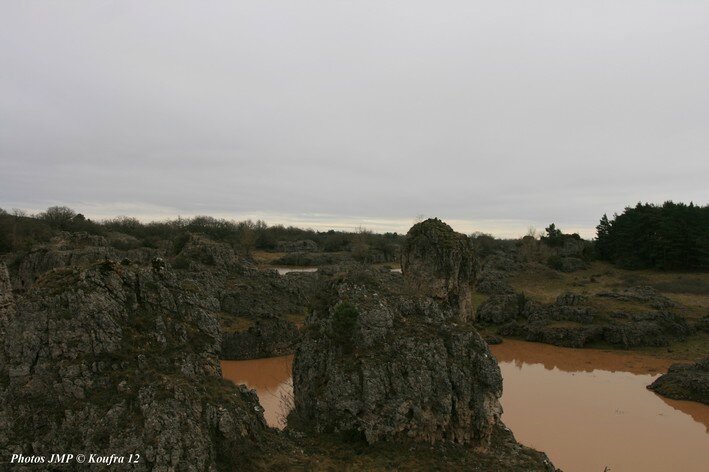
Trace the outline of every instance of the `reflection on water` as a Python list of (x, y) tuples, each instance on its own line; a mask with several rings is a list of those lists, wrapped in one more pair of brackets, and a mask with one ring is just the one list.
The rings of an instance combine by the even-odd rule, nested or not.
[(274, 267), (279, 274), (282, 275), (293, 272), (315, 272), (319, 269), (316, 267)]
[[(298, 267), (290, 266), (288, 267), (273, 267), (280, 275), (284, 275), (288, 273), (297, 272), (317, 272), (318, 267)], [(394, 273), (402, 273), (402, 268), (394, 268), (389, 270)]]
[(223, 377), (237, 384), (243, 384), (256, 391), (259, 400), (264, 409), (264, 416), (269, 426), (281, 429), (285, 426), (285, 418), (292, 408), (292, 395), (293, 391), (291, 373), (293, 355), (245, 361), (221, 361)]
[(504, 409), (503, 419), (520, 442), (546, 452), (556, 466), (568, 471), (603, 471), (606, 466), (615, 471), (707, 471), (709, 462), (709, 407), (698, 403), (664, 399), (645, 388), (672, 362), (634, 354), (587, 349), (579, 350), (516, 341), (506, 340), (503, 344), (490, 347), (500, 364), (504, 380), (504, 393), (501, 401)]
[[(697, 403), (665, 399), (647, 390), (647, 386), (672, 362), (631, 353), (588, 349), (578, 350), (505, 339), (503, 344), (490, 347), (500, 363), (504, 380), (503, 419), (520, 442), (546, 452), (557, 467), (569, 472), (602, 472), (606, 466), (613, 471), (709, 471), (709, 406)], [(292, 355), (276, 358), (247, 361), (222, 361), (223, 376), (237, 383), (244, 383), (257, 391), (269, 425), (279, 427), (293, 404), (281, 398), (292, 398), (291, 367)]]

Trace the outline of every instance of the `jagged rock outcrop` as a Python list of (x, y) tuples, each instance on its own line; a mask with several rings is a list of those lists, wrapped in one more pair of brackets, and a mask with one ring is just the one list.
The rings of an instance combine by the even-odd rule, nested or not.
[(643, 303), (648, 304), (653, 308), (658, 309), (665, 309), (677, 306), (677, 303), (658, 293), (653, 287), (647, 286), (626, 287), (623, 291), (601, 292), (597, 294), (598, 297), (609, 298), (621, 301), (626, 301)]
[(275, 317), (266, 317), (257, 320), (254, 325), (243, 331), (222, 334), (222, 340), (221, 359), (230, 360), (243, 360), (279, 356), (292, 354), (299, 339), (299, 330), (294, 323)]
[[(364, 439), (369, 443), (408, 441), (431, 443), (455, 443), (473, 447), (480, 453), (493, 451), (508, 467), (513, 457), (527, 457), (526, 470), (555, 470), (544, 456), (517, 444), (500, 420), (502, 383), (500, 370), (486, 343), (471, 324), (450, 321), (455, 315), (450, 304), (432, 298), (391, 291), (391, 285), (378, 284), (377, 273), (339, 274), (327, 283), (318, 297), (319, 303), (307, 320), (302, 340), (295, 353), (293, 375), (295, 408), (291, 418), (319, 433), (343, 433)], [(530, 457), (521, 451), (532, 451)]]
[[(684, 317), (665, 309), (643, 312), (614, 312), (601, 315), (588, 296), (572, 292), (563, 292), (553, 303), (545, 304), (528, 299), (522, 294), (493, 295), (478, 308), (477, 318), (480, 323), (501, 325), (497, 332), (502, 335), (520, 337), (528, 341), (541, 342), (560, 346), (580, 348), (592, 342), (604, 342), (626, 348), (641, 346), (666, 346), (674, 339), (684, 339), (694, 331)], [(597, 295), (601, 298), (613, 297), (619, 300), (648, 304), (648, 311), (655, 307), (676, 306), (673, 302), (650, 289), (640, 289), (621, 292), (603, 292)]]
[(687, 400), (699, 402), (709, 405), (709, 356), (691, 364), (674, 364), (669, 368), (667, 373), (662, 375), (647, 387), (657, 393), (670, 398), (680, 400)]
[[(692, 333), (692, 329), (683, 317), (669, 312), (649, 312), (651, 313), (624, 314), (624, 318), (616, 321), (608, 321), (598, 324), (592, 323), (583, 325), (583, 320), (569, 321), (547, 318), (533, 319), (527, 322), (514, 320), (500, 327), (497, 331), (499, 335), (520, 337), (528, 341), (541, 342), (566, 347), (581, 348), (592, 342), (600, 341), (624, 348), (644, 346), (666, 346), (674, 339), (684, 339)], [(579, 316), (587, 316), (582, 312), (574, 312)]]
[(688, 324), (685, 318), (669, 311), (662, 310), (654, 312), (628, 314), (620, 323), (604, 325), (603, 340), (611, 344), (619, 345), (625, 348), (639, 346), (666, 346), (674, 339), (684, 339), (694, 331)]
[(143, 264), (149, 263), (151, 259), (163, 255), (163, 251), (157, 249), (144, 247), (123, 250), (112, 247), (104, 237), (81, 232), (74, 233), (60, 232), (58, 236), (54, 237), (49, 243), (36, 245), (31, 250), (19, 252), (8, 256), (8, 264), (12, 278), (13, 290), (24, 291), (30, 289), (35, 282), (45, 273), (51, 270), (65, 267), (78, 266), (86, 267), (92, 264), (109, 259), (114, 260), (128, 260)]
[(25, 290), (30, 288), (41, 275), (51, 270), (64, 267), (86, 265), (108, 259), (118, 259), (117, 254), (113, 248), (104, 246), (90, 246), (75, 248), (43, 246), (33, 250), (25, 255), (15, 262), (17, 268), (16, 275), (13, 279), (16, 289)]
[(215, 318), (204, 309), (200, 297), (180, 286), (180, 281), (158, 261), (150, 268), (139, 268), (106, 261), (85, 269), (73, 267), (56, 269), (45, 274), (3, 317), (0, 344), (0, 455), (7, 458), (13, 453), (48, 455), (57, 452), (116, 454), (141, 453), (141, 462), (132, 465), (133, 470), (207, 470), (214, 471), (249, 467), (251, 454), (258, 449), (267, 429), (254, 393), (221, 380), (219, 360), (219, 329)]
[(481, 322), (496, 324), (502, 324), (514, 320), (520, 315), (524, 305), (524, 297), (520, 294), (506, 294), (504, 295), (494, 295), (480, 305), (477, 310), (477, 320)]
[(410, 315), (405, 317), (400, 303), (364, 286), (344, 282), (336, 287), (336, 301), (324, 311), (315, 313), (308, 319), (304, 338), (297, 350), (294, 367), (295, 406), (298, 415), (319, 431), (354, 431), (360, 433), (371, 443), (399, 437), (431, 442), (447, 440), (466, 444), (487, 445), (501, 412), (498, 400), (502, 387), (500, 371), (486, 344), (474, 329), (453, 326), (447, 323), (429, 323)]
[(317, 273), (289, 273), (281, 276), (274, 270), (252, 270), (242, 275), (231, 275), (219, 292), (219, 298), (221, 310), (227, 313), (238, 315), (281, 315), (299, 313), (303, 313), (307, 307), (317, 279)]
[(472, 288), (475, 282), (475, 258), (469, 238), (452, 230), (450, 226), (438, 219), (428, 219), (413, 226), (407, 234), (402, 253), (402, 273), (407, 283), (415, 293), (421, 294), (449, 304), (459, 321), (467, 321), (474, 317), (472, 302)]
[(476, 283), (475, 288), (478, 293), (494, 295), (497, 294), (510, 294), (514, 293), (514, 290), (508, 281), (505, 273), (497, 271), (483, 271), (478, 279)]
[[(189, 234), (185, 236), (186, 240), (177, 255), (176, 261), (178, 266), (182, 265), (184, 268), (188, 268), (192, 270), (203, 270), (209, 268), (215, 268), (228, 270), (232, 270), (240, 266), (241, 262), (237, 257), (232, 247), (227, 244), (213, 241), (206, 237), (199, 234)], [(190, 267), (189, 263), (196, 264), (194, 267)]]
[(564, 347), (581, 348), (585, 346), (590, 342), (602, 339), (604, 330), (603, 326), (557, 326), (540, 323), (522, 323), (513, 321), (497, 329), (498, 334), (505, 336), (510, 336), (523, 338), (527, 341), (538, 342)]

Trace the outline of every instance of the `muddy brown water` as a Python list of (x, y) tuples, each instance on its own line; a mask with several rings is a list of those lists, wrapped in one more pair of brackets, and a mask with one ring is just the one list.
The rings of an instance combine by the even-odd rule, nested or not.
[[(504, 379), (504, 393), (501, 401), (504, 409), (503, 420), (521, 443), (546, 452), (557, 467), (569, 472), (602, 472), (606, 466), (613, 472), (638, 471), (668, 471), (709, 472), (709, 406), (698, 403), (666, 399), (645, 389), (672, 362), (632, 353), (589, 349), (577, 350), (520, 341), (507, 340), (502, 344), (490, 347), (499, 362)], [(222, 361), (223, 377), (255, 389), (263, 407), (268, 425), (283, 428), (285, 416), (292, 406), (291, 355), (273, 358), (244, 361)]]

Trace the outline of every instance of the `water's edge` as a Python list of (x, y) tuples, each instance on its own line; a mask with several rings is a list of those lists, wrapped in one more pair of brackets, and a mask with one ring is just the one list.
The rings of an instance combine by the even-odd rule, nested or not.
[[(646, 386), (668, 367), (672, 361), (631, 353), (590, 349), (579, 350), (507, 339), (502, 345), (490, 346), (500, 365), (504, 380), (504, 391), (501, 401), (504, 409), (503, 420), (521, 443), (546, 452), (558, 468), (573, 471), (600, 471), (607, 467), (616, 470), (664, 471), (668, 470), (703, 471), (709, 462), (709, 406), (698, 403), (666, 399), (647, 390)], [(292, 407), (291, 355), (246, 361), (222, 361), (223, 376), (237, 383), (242, 383), (256, 390), (269, 425), (280, 428), (285, 426), (285, 418)]]

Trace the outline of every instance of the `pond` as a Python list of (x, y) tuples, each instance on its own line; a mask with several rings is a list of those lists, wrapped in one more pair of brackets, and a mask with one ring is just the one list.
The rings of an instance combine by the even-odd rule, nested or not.
[[(577, 350), (507, 339), (502, 344), (490, 347), (500, 364), (504, 380), (504, 392), (501, 402), (504, 409), (503, 420), (521, 443), (546, 452), (556, 466), (568, 471), (602, 472), (606, 466), (613, 471), (709, 471), (709, 406), (693, 402), (669, 400), (645, 389), (672, 362), (632, 353), (589, 349)], [(267, 422), (274, 427), (284, 428), (284, 419), (292, 407), (291, 355), (273, 358), (244, 361), (222, 361), (223, 377), (255, 389), (264, 408)]]
[(295, 266), (291, 267), (273, 267), (280, 275), (284, 275), (288, 273), (295, 272), (304, 272), (308, 273), (313, 272), (311, 273), (317, 272), (318, 268), (316, 267), (298, 267)]

